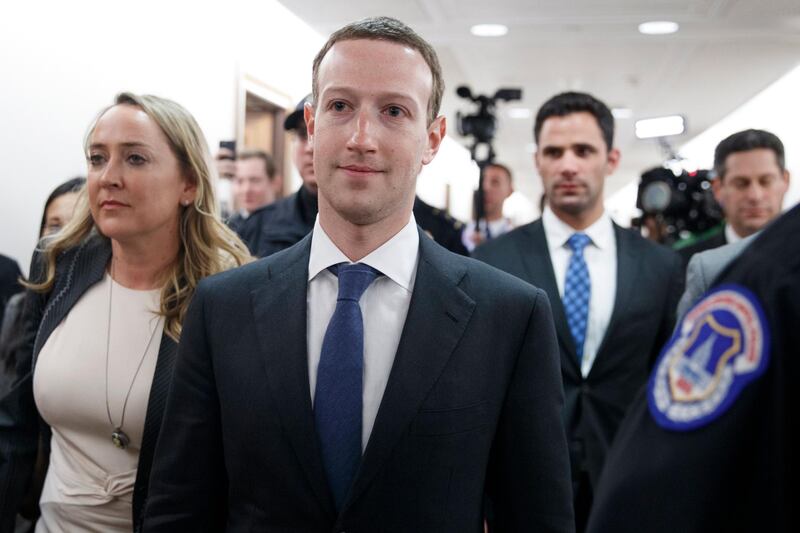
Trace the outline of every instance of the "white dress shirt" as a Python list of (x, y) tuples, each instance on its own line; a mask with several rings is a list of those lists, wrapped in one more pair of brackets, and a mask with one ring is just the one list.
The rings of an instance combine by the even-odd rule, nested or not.
[[(364, 323), (364, 351), (362, 451), (366, 448), (385, 389), (399, 343), (411, 299), (416, 274), (419, 249), (419, 236), (415, 219), (412, 213), (409, 223), (391, 239), (359, 261), (374, 268), (382, 273), (366, 290), (359, 301)], [(324, 336), (335, 309), (338, 292), (338, 278), (327, 269), (331, 266), (340, 263), (351, 263), (345, 255), (330, 239), (321, 226), (318, 217), (313, 230), (308, 273), (307, 316), (308, 367), (312, 405), (314, 400), (318, 367)]]
[(740, 241), (744, 238), (737, 233), (730, 224), (724, 224), (724, 232), (726, 239), (727, 244), (735, 243)]
[[(504, 217), (488, 222), (488, 228), (492, 238), (498, 237), (514, 229), (511, 219)], [(464, 228), (462, 232), (462, 242), (469, 252), (471, 252), (475, 249), (476, 244), (473, 240), (473, 235), (476, 230), (476, 225), (474, 220), (471, 220)]]
[[(584, 345), (581, 372), (584, 377), (588, 376), (606, 332), (614, 308), (617, 280), (617, 257), (616, 242), (612, 220), (605, 211), (598, 220), (583, 231), (592, 241), (583, 251), (591, 282), (591, 289), (587, 327)], [(542, 220), (548, 248), (560, 295), (563, 300), (567, 269), (572, 253), (567, 241), (576, 230), (558, 218), (547, 206), (542, 216)]]

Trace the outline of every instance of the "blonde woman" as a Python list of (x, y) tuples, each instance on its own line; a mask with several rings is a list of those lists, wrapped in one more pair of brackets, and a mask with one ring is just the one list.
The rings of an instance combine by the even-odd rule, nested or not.
[(140, 528), (152, 460), (184, 314), (199, 279), (251, 260), (245, 246), (219, 219), (211, 181), (207, 143), (194, 118), (178, 104), (161, 98), (123, 93), (99, 116), (89, 131), (85, 148), (89, 175), (72, 220), (54, 239), (46, 243), (32, 266), (25, 316), (29, 348), (17, 367), (20, 377), (10, 393), (0, 401), (0, 532), (10, 531), (17, 506), (31, 476), (40, 428), (50, 432), (49, 464), (40, 501), (41, 514), (36, 532), (129, 532)]

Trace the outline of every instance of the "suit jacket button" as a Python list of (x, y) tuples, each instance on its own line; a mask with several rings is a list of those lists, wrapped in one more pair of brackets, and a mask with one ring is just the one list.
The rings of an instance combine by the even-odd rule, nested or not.
[(581, 391), (583, 395), (589, 394), (589, 393), (591, 389), (589, 385), (585, 383), (581, 385)]

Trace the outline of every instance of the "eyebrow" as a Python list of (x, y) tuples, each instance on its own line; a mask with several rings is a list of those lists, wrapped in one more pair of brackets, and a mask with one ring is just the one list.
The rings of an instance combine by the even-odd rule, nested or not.
[[(400, 100), (416, 105), (415, 99), (407, 94), (398, 92), (393, 92), (383, 92), (378, 94), (377, 97), (381, 99)], [(337, 94), (342, 93), (347, 95), (359, 92), (359, 89), (354, 87), (346, 86), (335, 86), (325, 89), (323, 96), (327, 98), (330, 93)]]
[[(125, 148), (150, 148), (149, 144), (142, 142), (135, 141), (133, 142), (127, 142), (119, 143), (119, 145)], [(104, 148), (108, 146), (104, 143), (93, 143), (89, 145), (89, 149), (98, 148)]]

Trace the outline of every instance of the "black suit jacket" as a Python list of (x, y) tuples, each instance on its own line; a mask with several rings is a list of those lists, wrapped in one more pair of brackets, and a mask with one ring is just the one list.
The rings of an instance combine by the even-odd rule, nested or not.
[(314, 532), (481, 532), (484, 494), (494, 499), (498, 531), (569, 531), (573, 530), (567, 447), (560, 416), (562, 397), (555, 335), (546, 294), (512, 277), (473, 260), (448, 252), (421, 233), (417, 274), (406, 322), (380, 408), (359, 470), (341, 511), (337, 515), (325, 476), (314, 423), (308, 378), (306, 335), (307, 273), (311, 236), (287, 250), (238, 269), (202, 281), (186, 319), (151, 482), (145, 525), (145, 532), (205, 531)]
[(582, 376), (573, 340), (568, 327), (548, 249), (543, 225), (540, 219), (480, 246), (474, 252), (475, 257), (512, 274), (546, 291), (552, 304), (560, 351), (565, 397), (564, 417), (570, 448), (573, 477), (586, 470), (594, 487), (599, 476), (611, 441), (635, 393), (646, 381), (649, 369), (672, 330), (676, 305), (682, 291), (683, 281), (681, 260), (674, 252), (650, 242), (630, 231), (614, 225), (617, 251), (617, 284), (612, 316), (592, 367), (586, 379)]
[[(85, 240), (82, 244), (63, 253), (57, 262), (55, 284), (49, 293), (28, 292), (24, 306), (23, 317), (26, 348), (22, 350), (17, 363), (17, 380), (9, 393), (0, 400), (0, 533), (12, 532), (18, 506), (24, 497), (34, 469), (40, 431), (44, 432), (43, 442), (49, 454), (49, 429), (39, 417), (33, 394), (33, 374), (38, 354), (51, 334), (87, 290), (102, 279), (111, 256), (111, 245), (108, 239), (96, 235)], [(178, 344), (164, 333), (161, 341), (154, 375), (149, 396), (133, 497), (133, 517), (134, 531), (140, 531), (153, 455), (161, 424), (161, 419)], [(44, 279), (43, 263), (35, 258), (31, 266), (31, 280)]]

